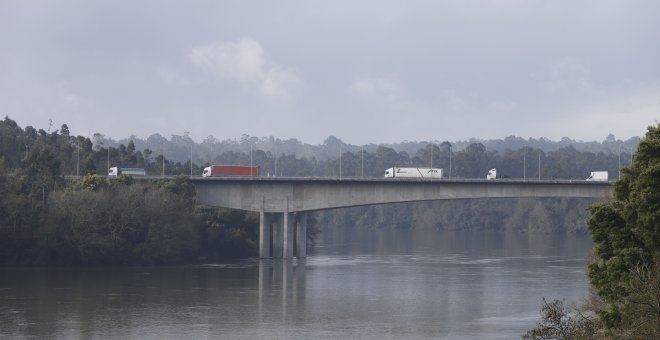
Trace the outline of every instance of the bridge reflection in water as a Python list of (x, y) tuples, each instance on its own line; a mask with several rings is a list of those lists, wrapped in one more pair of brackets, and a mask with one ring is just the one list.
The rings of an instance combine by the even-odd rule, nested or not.
[[(276, 299), (281, 299), (282, 316), (288, 315), (287, 311), (289, 307), (304, 306), (306, 287), (306, 258), (299, 258), (294, 260), (278, 259), (261, 259), (259, 262), (258, 287), (258, 306), (259, 319), (262, 320), (271, 314), (265, 306), (276, 306), (280, 303), (274, 303)], [(288, 306), (288, 302), (293, 302), (295, 306)]]

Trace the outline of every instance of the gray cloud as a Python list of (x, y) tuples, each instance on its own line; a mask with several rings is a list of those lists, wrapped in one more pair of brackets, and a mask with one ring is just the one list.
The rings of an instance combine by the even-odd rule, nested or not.
[(15, 118), (22, 125), (45, 127), (50, 118), (57, 124), (68, 123), (73, 133), (99, 132), (117, 138), (131, 135), (180, 134), (188, 130), (196, 140), (211, 135), (221, 139), (238, 137), (244, 133), (261, 136), (295, 137), (311, 143), (320, 143), (330, 134), (354, 143), (434, 139), (499, 138), (513, 134), (526, 137), (602, 139), (610, 132), (621, 138), (643, 134), (646, 126), (660, 115), (660, 46), (657, 42), (659, 3), (655, 1), (532, 1), (514, 0), (448, 1), (268, 1), (180, 3), (144, 0), (125, 4), (109, 1), (32, 2), (8, 0), (0, 2), (0, 114)]
[(256, 87), (262, 95), (279, 100), (288, 100), (301, 88), (303, 81), (300, 75), (295, 70), (284, 68), (266, 60), (264, 51), (260, 43), (252, 39), (242, 39), (237, 42), (228, 42), (216, 43), (193, 48), (188, 55), (191, 62), (196, 66), (216, 74), (221, 77), (239, 81)]

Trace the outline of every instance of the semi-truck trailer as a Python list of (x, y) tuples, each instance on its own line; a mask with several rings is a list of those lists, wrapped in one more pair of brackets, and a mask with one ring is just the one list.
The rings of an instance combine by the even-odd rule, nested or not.
[(385, 170), (384, 177), (387, 178), (432, 178), (441, 179), (443, 176), (443, 172), (441, 168), (424, 168), (420, 167), (410, 168), (398, 167), (394, 167)]
[(259, 166), (250, 166), (228, 165), (210, 165), (212, 166), (205, 167), (202, 174), (203, 177), (211, 177), (234, 176), (252, 176), (254, 177), (259, 176)]
[(115, 177), (124, 174), (122, 175), (137, 176), (146, 176), (146, 174), (145, 169), (141, 168), (131, 168), (115, 167), (111, 167), (109, 170), (108, 176), (110, 176)]
[(590, 181), (608, 181), (608, 171), (594, 171), (592, 172), (591, 172), (589, 177), (585, 180)]

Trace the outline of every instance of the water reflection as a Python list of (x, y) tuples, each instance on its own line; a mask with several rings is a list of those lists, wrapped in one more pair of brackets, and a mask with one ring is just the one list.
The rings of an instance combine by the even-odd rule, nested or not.
[(591, 244), (586, 238), (471, 233), (467, 234), (429, 232), (352, 230), (342, 233), (331, 231), (323, 235), (314, 254), (306, 259), (247, 260), (215, 265), (141, 268), (0, 268), (0, 338), (97, 338), (126, 339), (235, 338), (243, 339), (302, 338), (509, 338), (516, 337), (536, 322), (541, 297), (575, 299), (584, 295), (588, 286), (583, 263)]
[(262, 259), (258, 261), (258, 304), (259, 320), (263, 321), (269, 318), (264, 316), (273, 315), (273, 308), (279, 308), (278, 314), (282, 315), (282, 321), (286, 321), (290, 309), (294, 309), (298, 305), (304, 305), (306, 288), (305, 284), (306, 280), (306, 259)]

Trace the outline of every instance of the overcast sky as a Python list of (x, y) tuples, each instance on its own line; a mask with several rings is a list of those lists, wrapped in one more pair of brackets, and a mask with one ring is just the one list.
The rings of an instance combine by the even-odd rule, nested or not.
[(296, 139), (318, 145), (331, 135), (353, 144), (405, 141), (486, 139), (510, 136), (603, 141), (609, 132), (622, 139), (644, 135), (645, 128), (660, 117), (660, 1), (526, 1), (522, 0), (344, 1), (48, 1), (0, 0), (0, 115), (14, 119), (21, 125), (47, 129), (50, 118), (55, 129), (65, 122), (74, 134), (87, 135), (97, 132), (116, 139), (134, 135), (145, 138), (154, 133), (183, 135), (187, 130), (197, 142), (211, 135), (219, 139), (239, 138), (243, 134)]

